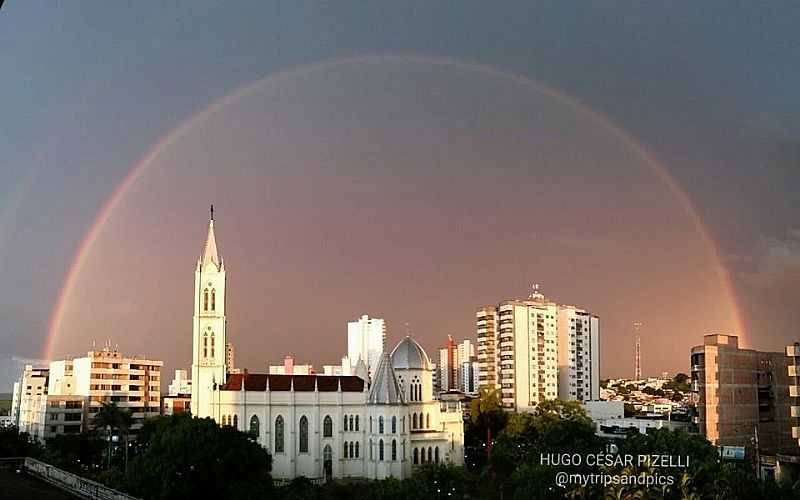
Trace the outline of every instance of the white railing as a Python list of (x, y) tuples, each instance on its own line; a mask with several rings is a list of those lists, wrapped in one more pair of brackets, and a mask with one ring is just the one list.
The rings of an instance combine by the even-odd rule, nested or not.
[(102, 484), (79, 476), (60, 469), (35, 459), (29, 458), (25, 458), (24, 467), (27, 472), (41, 479), (65, 490), (76, 494), (82, 498), (90, 500), (139, 500), (136, 498), (108, 487)]

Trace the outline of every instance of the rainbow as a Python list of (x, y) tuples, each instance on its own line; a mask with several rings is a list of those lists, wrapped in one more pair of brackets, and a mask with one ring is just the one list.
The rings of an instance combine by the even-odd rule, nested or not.
[(203, 121), (225, 106), (265, 86), (336, 66), (391, 62), (429, 64), (476, 72), (503, 79), (544, 94), (588, 116), (599, 123), (638, 154), (675, 196), (698, 230), (710, 254), (714, 257), (715, 271), (723, 284), (734, 311), (736, 326), (742, 336), (745, 332), (743, 318), (738, 306), (730, 276), (723, 264), (719, 249), (705, 226), (694, 205), (676, 180), (658, 160), (629, 134), (606, 117), (589, 108), (573, 97), (563, 94), (527, 77), (476, 62), (439, 56), (425, 56), (409, 54), (372, 54), (366, 55), (338, 58), (303, 65), (278, 72), (236, 88), (190, 116), (160, 139), (129, 171), (125, 178), (107, 199), (81, 242), (69, 267), (51, 315), (42, 355), (42, 359), (51, 359), (55, 343), (59, 335), (66, 311), (69, 297), (91, 248), (105, 224), (130, 187), (148, 168), (159, 154), (191, 129), (194, 125)]

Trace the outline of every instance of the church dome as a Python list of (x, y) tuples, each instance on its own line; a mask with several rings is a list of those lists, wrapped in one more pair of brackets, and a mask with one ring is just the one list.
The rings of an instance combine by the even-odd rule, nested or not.
[(431, 366), (430, 359), (422, 347), (410, 336), (406, 336), (403, 340), (401, 340), (393, 350), (391, 354), (391, 359), (393, 368), (398, 369), (420, 369), (429, 370)]

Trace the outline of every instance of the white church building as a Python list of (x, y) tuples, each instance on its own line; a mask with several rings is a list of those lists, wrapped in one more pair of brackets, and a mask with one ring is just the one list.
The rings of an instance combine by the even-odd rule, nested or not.
[(272, 476), (278, 479), (289, 479), (301, 476), (322, 480), (350, 477), (381, 479), (388, 477), (408, 478), (417, 465), (433, 462), (463, 465), (464, 457), (463, 417), (459, 403), (434, 400), (432, 363), (424, 350), (412, 337), (404, 337), (391, 352), (382, 352), (370, 381), (364, 361), (360, 360), (353, 375), (283, 375), (250, 373), (246, 370), (233, 374), (226, 368), (226, 270), (217, 248), (212, 212), (205, 249), (196, 266), (195, 277), (191, 411), (197, 417), (210, 417), (220, 424), (251, 432), (257, 440), (272, 456)]

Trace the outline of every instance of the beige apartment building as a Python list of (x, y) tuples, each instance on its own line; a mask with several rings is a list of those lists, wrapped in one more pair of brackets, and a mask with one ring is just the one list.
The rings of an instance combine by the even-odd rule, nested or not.
[(132, 431), (139, 430), (146, 418), (159, 415), (161, 402), (160, 387), (161, 366), (164, 362), (140, 357), (126, 357), (115, 349), (106, 349), (88, 352), (86, 357), (53, 361), (47, 369), (35, 369), (27, 365), (15, 387), (14, 403), (15, 421), (20, 430), (27, 432), (37, 439), (45, 440), (60, 434), (78, 433), (87, 428), (104, 403), (116, 403), (119, 407), (129, 409), (133, 417)]
[(703, 345), (692, 347), (691, 355), (692, 389), (697, 400), (697, 415), (694, 420), (699, 432), (717, 446), (743, 446), (752, 455), (757, 438), (759, 453), (774, 454), (795, 447), (790, 426), (789, 381), (789, 358), (782, 352), (767, 352), (738, 348), (738, 336), (718, 334), (705, 335)]

